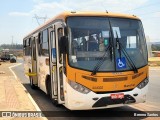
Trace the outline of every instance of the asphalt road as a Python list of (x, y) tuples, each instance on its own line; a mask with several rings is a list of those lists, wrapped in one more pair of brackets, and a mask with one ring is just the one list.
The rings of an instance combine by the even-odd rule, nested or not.
[[(38, 89), (37, 90), (33, 90), (30, 88), (29, 81), (24, 75), (23, 61), (24, 60), (20, 59), (17, 61), (20, 63), (22, 63), (22, 65), (12, 68), (15, 73), (20, 80), (21, 82), (28, 91), (39, 107), (42, 111), (69, 111), (71, 115), (75, 117), (57, 117), (52, 118), (48, 117), (46, 118), (50, 120), (53, 119), (61, 119), (66, 120), (66, 119), (70, 120), (70, 119), (74, 120), (85, 119), (90, 119), (87, 117), (79, 118), (75, 116), (81, 114), (84, 112), (84, 111), (79, 111), (75, 113), (75, 112), (70, 111), (64, 107), (63, 106), (57, 107), (54, 106), (51, 101), (46, 94), (42, 91)], [(100, 110), (91, 110), (85, 111), (93, 115), (98, 114), (98, 115), (102, 113), (110, 114), (117, 113), (120, 111), (124, 111), (125, 114), (125, 111), (138, 111), (136, 112), (143, 110), (149, 111), (151, 110), (149, 106), (159, 108), (160, 106), (160, 102), (159, 104), (160, 98), (160, 94), (158, 94), (160, 90), (160, 82), (159, 78), (160, 74), (160, 68), (158, 71), (157, 68), (153, 68), (151, 69), (150, 70), (150, 81), (148, 93), (147, 100), (147, 102), (142, 105), (140, 105), (136, 108), (137, 107), (127, 106), (119, 107)], [(112, 119), (116, 120), (123, 119), (128, 119), (128, 117), (121, 117), (123, 118), (116, 117), (112, 118), (104, 117), (92, 117), (91, 119)], [(139, 119), (141, 118), (137, 118), (131, 117), (129, 119)], [(145, 110), (144, 108), (145, 104), (147, 106)], [(145, 117), (146, 119), (148, 118), (146, 117)], [(44, 113), (45, 116), (45, 112)]]

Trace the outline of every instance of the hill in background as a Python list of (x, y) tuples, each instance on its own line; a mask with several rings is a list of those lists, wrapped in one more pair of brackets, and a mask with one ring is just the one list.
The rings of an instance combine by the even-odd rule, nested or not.
[(160, 51), (160, 42), (151, 42), (151, 45), (152, 51)]

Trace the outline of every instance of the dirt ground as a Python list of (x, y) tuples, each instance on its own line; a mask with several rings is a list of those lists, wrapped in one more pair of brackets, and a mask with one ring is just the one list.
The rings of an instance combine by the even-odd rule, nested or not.
[(151, 66), (160, 66), (160, 57), (152, 57), (148, 58), (148, 64)]
[(8, 61), (4, 62), (0, 62), (0, 76), (12, 76), (13, 75), (9, 69), (8, 71), (8, 67), (11, 67), (9, 66), (15, 65), (15, 63), (11, 63)]

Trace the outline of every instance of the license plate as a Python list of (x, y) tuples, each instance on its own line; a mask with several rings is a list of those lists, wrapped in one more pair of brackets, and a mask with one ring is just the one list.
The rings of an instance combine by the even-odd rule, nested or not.
[(124, 97), (124, 93), (120, 93), (116, 94), (111, 94), (111, 99), (123, 99)]

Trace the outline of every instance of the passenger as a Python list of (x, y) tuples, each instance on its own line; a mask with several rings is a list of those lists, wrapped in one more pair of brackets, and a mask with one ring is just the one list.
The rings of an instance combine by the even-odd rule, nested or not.
[(88, 50), (91, 51), (98, 51), (98, 44), (96, 40), (95, 40), (93, 36), (90, 36), (90, 38), (88, 42)]
[(81, 46), (81, 50), (83, 51), (87, 51), (87, 42), (85, 38), (83, 36), (82, 41), (80, 44)]
[(99, 43), (99, 51), (105, 51), (105, 47), (103, 38), (100, 38)]
[(72, 47), (73, 55), (77, 55), (76, 54), (78, 48), (78, 44), (76, 40), (73, 40), (72, 43)]

